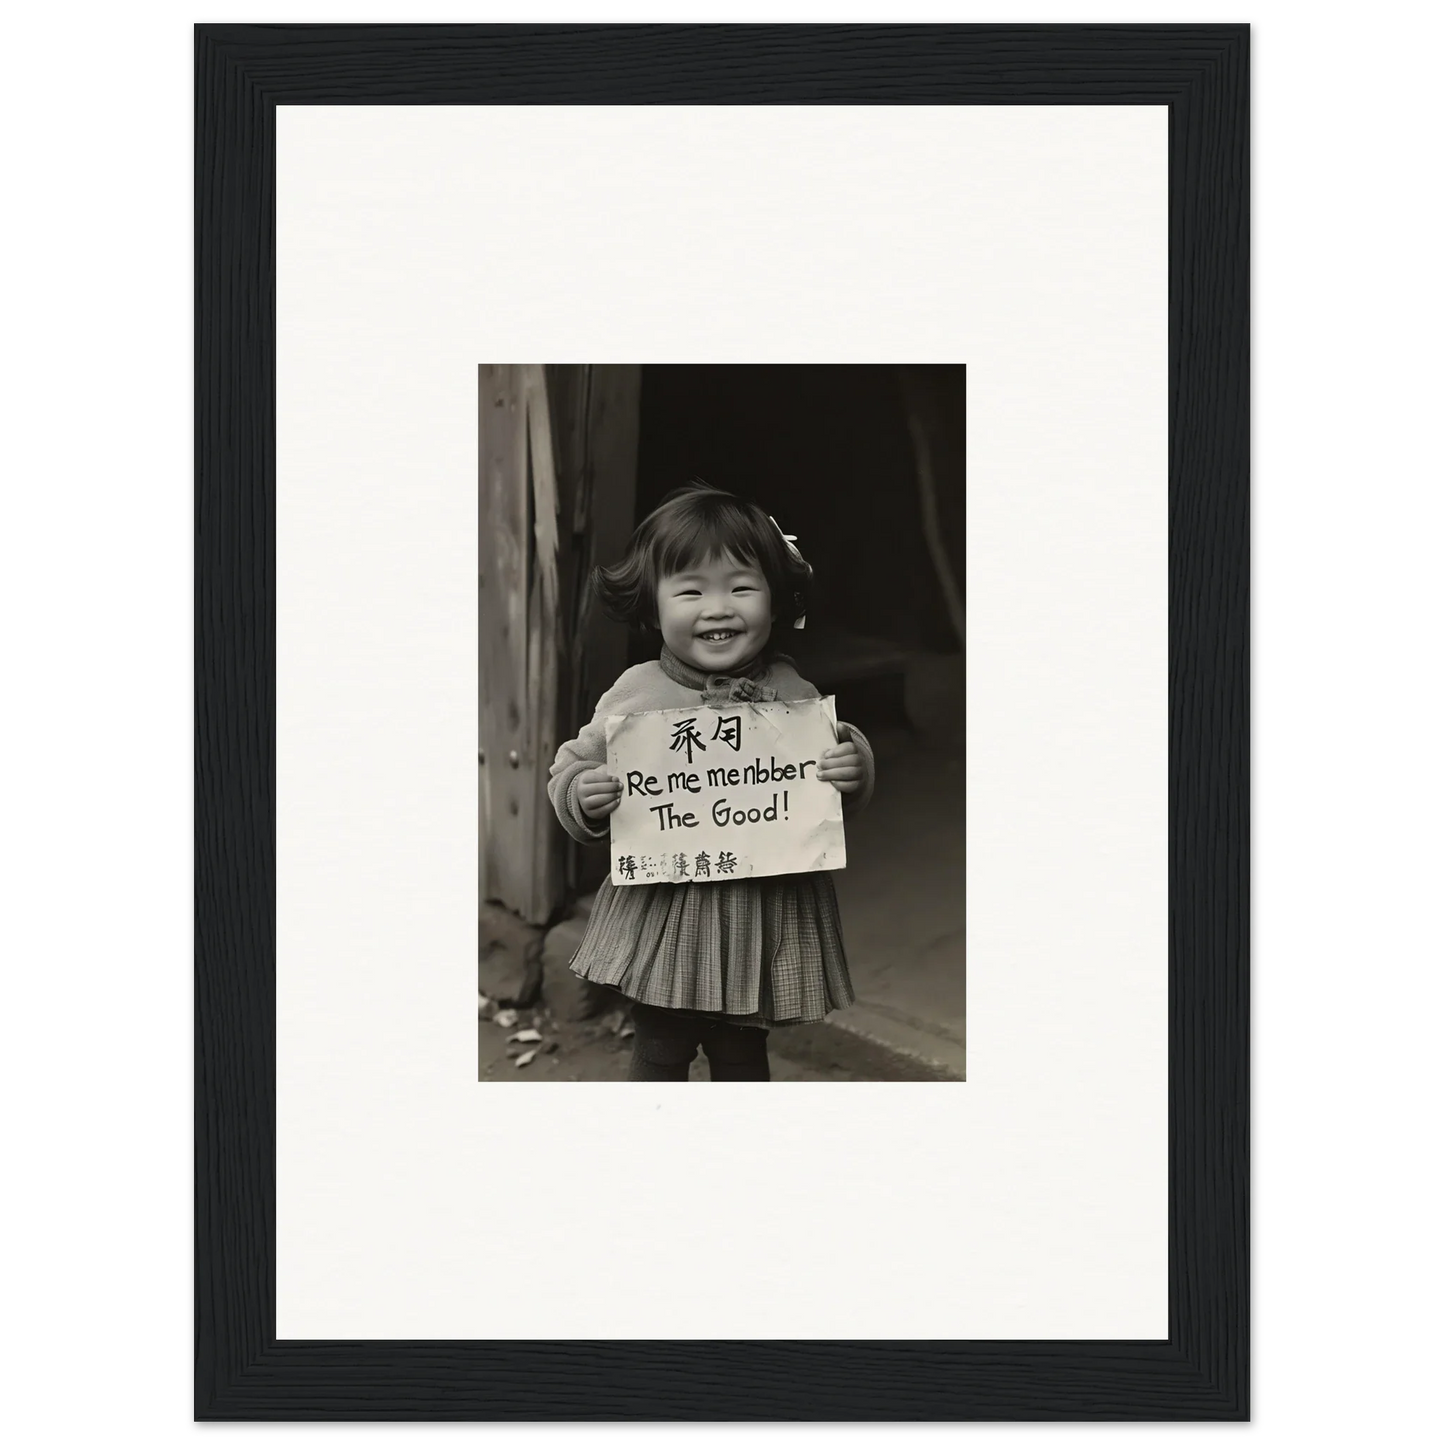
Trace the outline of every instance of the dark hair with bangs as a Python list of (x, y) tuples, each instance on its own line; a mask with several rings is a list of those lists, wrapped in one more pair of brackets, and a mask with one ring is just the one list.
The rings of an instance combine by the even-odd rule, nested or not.
[(813, 569), (789, 545), (767, 512), (757, 505), (695, 479), (671, 492), (635, 529), (623, 558), (616, 565), (595, 567), (590, 580), (603, 611), (616, 621), (642, 628), (657, 626), (657, 588), (661, 579), (723, 555), (759, 569), (768, 583), (775, 627), (786, 628), (806, 613)]

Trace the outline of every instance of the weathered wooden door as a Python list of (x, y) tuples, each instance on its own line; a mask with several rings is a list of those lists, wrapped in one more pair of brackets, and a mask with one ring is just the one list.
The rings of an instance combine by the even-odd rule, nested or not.
[(639, 367), (504, 365), (479, 368), (479, 566), (481, 875), (480, 899), (499, 902), (530, 923), (543, 924), (558, 913), (577, 879), (576, 858), (545, 796), (548, 772), (560, 742), (575, 732), (625, 661), (622, 632), (592, 615), (586, 578), (595, 562), (615, 559), (633, 524), (640, 387)]

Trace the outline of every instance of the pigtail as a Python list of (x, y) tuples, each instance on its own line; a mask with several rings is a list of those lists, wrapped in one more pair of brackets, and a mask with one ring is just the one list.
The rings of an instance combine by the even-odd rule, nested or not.
[(627, 626), (645, 629), (656, 618), (655, 581), (651, 579), (643, 550), (631, 544), (628, 551), (619, 562), (610, 566), (597, 565), (590, 573), (589, 584), (602, 612), (612, 620)]
[[(795, 567), (804, 573), (806, 583), (811, 584), (813, 573), (811, 565), (806, 562), (796, 544), (797, 535), (784, 533), (774, 517), (769, 514), (769, 520), (786, 546), (789, 555)], [(791, 626), (797, 630), (802, 630), (806, 624), (807, 599), (806, 590), (798, 589), (793, 591), (794, 615)]]

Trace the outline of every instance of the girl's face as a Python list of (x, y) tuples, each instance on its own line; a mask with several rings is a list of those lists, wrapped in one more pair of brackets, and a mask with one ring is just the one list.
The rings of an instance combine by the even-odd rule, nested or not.
[(708, 674), (726, 674), (753, 659), (767, 643), (773, 625), (770, 591), (761, 570), (726, 555), (694, 564), (680, 573), (660, 579), (657, 591), (658, 622), (666, 646), (680, 659)]

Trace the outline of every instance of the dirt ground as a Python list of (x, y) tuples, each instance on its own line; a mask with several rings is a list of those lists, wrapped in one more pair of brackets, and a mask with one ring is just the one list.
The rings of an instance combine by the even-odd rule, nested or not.
[[(546, 1009), (500, 1010), (489, 1002), (482, 1004), (479, 1017), (479, 1079), (484, 1082), (625, 1082), (631, 1051), (631, 1027), (623, 1013), (615, 1011), (581, 1024), (554, 1019)], [(774, 1029), (768, 1034), (772, 1076), (775, 1082), (887, 1082), (930, 1081), (936, 1076), (925, 1065), (908, 1060), (827, 1024)], [(690, 1081), (708, 1081), (707, 1062), (700, 1056), (693, 1064)], [(540, 1034), (540, 1042), (526, 1038), (512, 1042), (512, 1036), (530, 1031)]]

